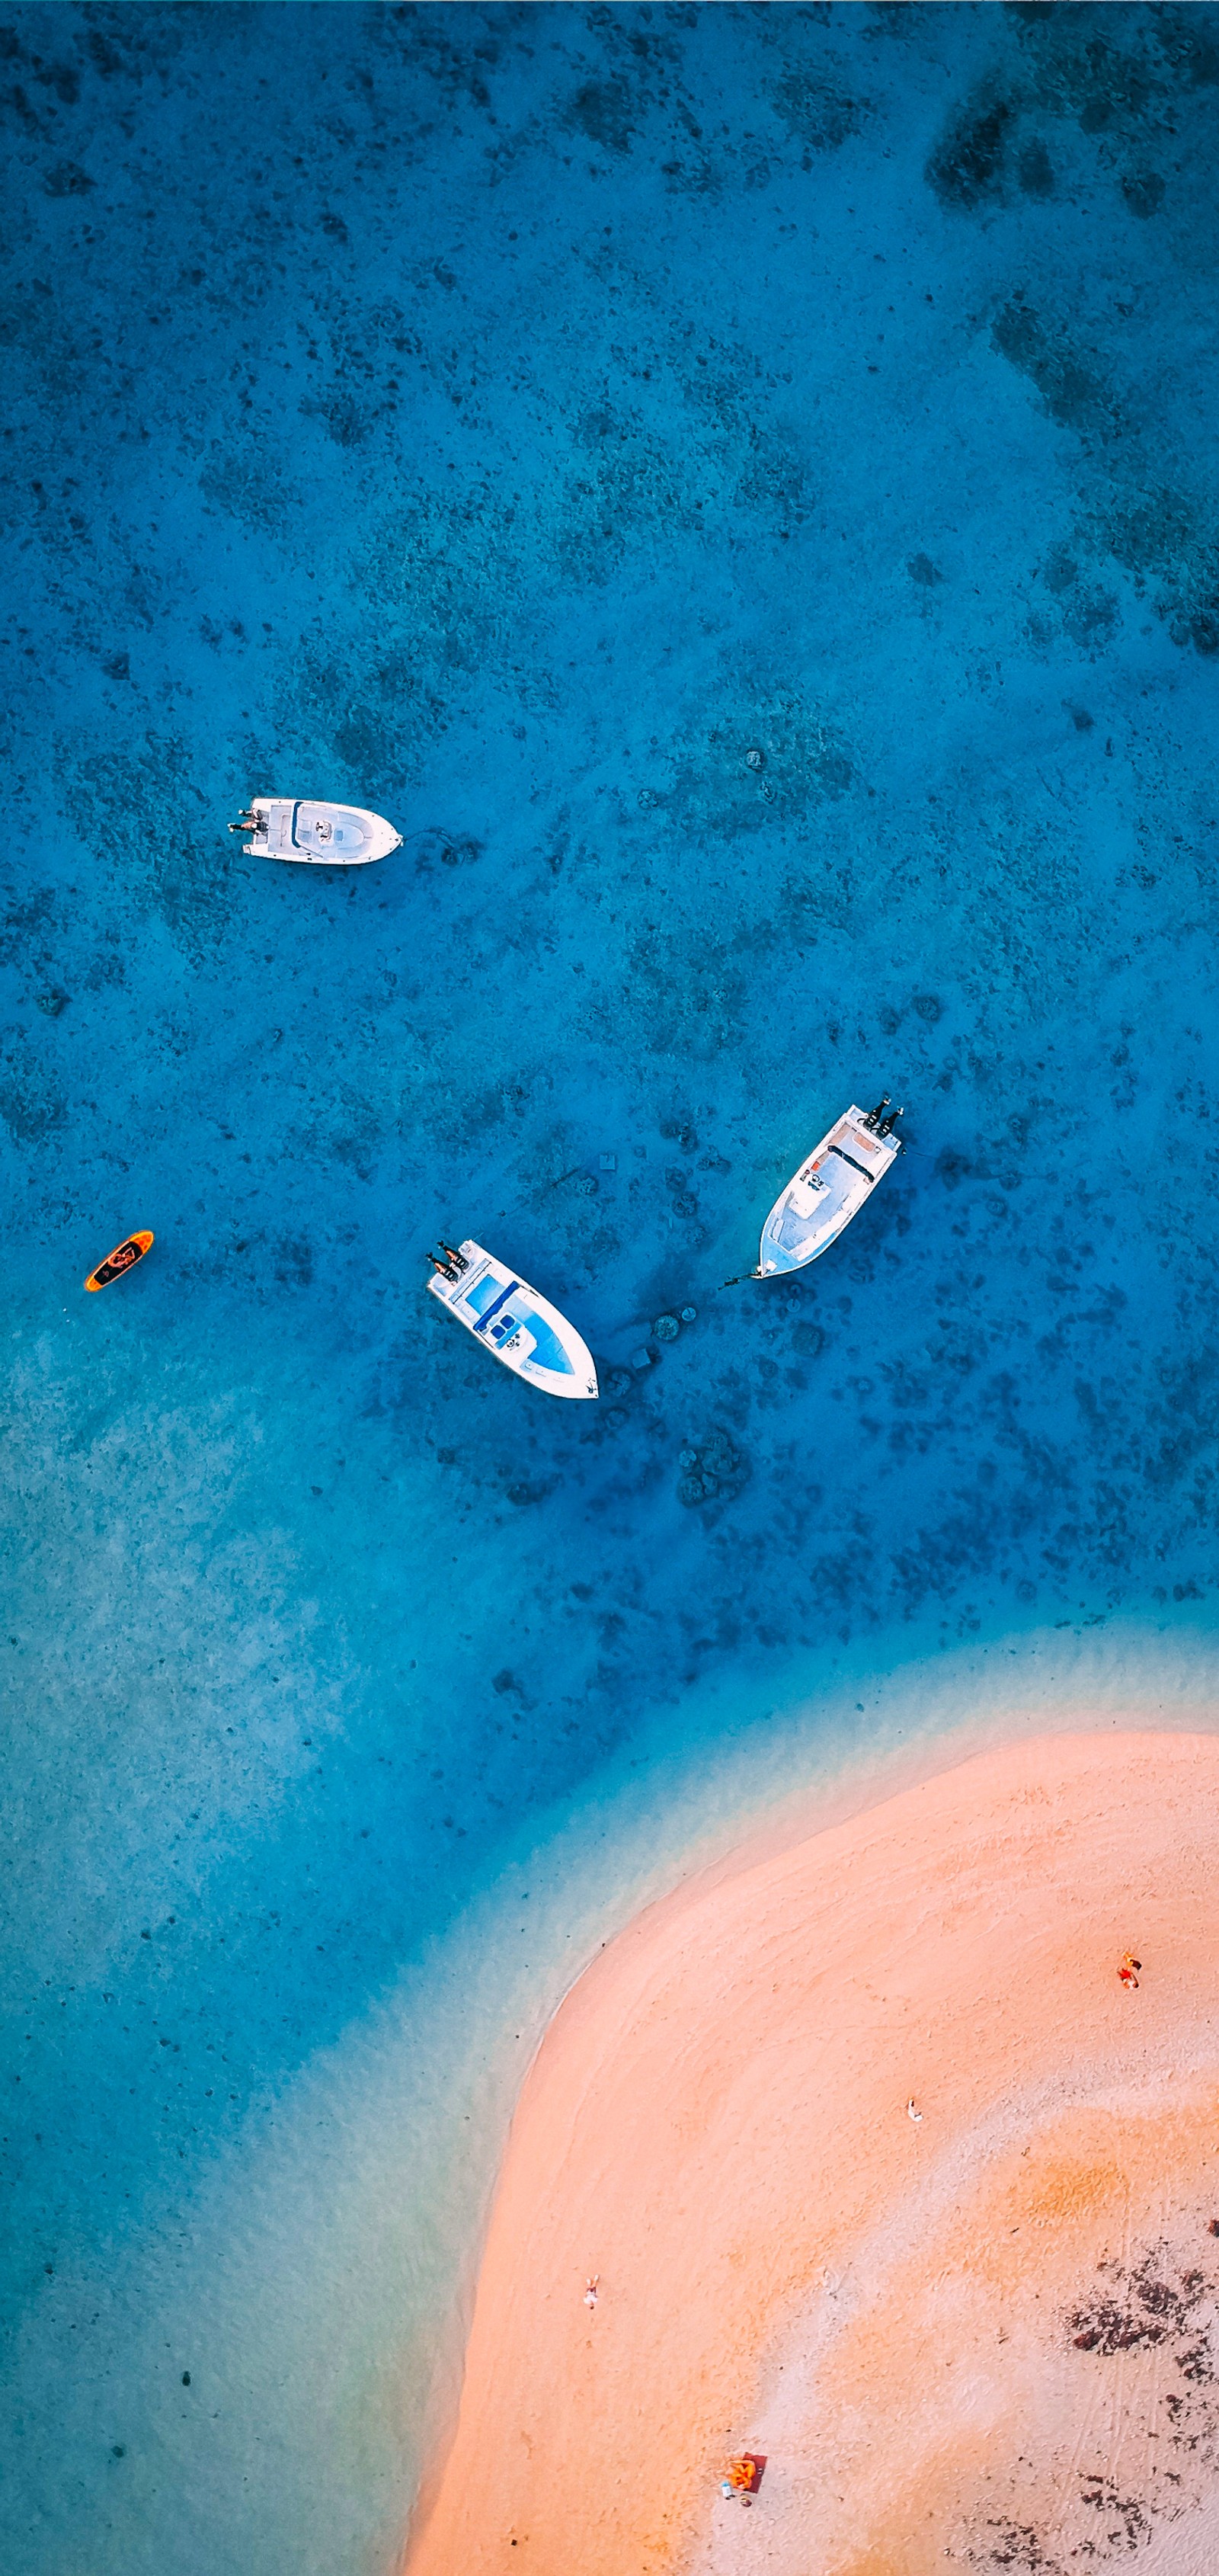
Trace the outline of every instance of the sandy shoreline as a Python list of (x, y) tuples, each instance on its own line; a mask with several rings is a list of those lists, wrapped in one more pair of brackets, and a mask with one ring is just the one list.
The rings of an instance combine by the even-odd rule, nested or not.
[[(952, 2558), (975, 2567), (1101, 2565), (1139, 2548), (1145, 2566), (1205, 2564), (1219, 2429), (1219, 2038), (1219, 1907), (1214, 1902), (1219, 1740), (1206, 1734), (1059, 1734), (982, 1754), (793, 1845), (716, 1871), (641, 1915), (581, 1978), (557, 2015), (522, 2091), (478, 2279), (457, 2433), (406, 2561), (412, 2576), (530, 2567), (540, 2576), (637, 2576), (764, 2567), (774, 2576), (915, 2576)], [(768, 2455), (761, 2491), (749, 2509), (718, 2495), (723, 2460), (744, 2445)], [(1127, 1948), (1144, 1962), (1136, 1992), (1116, 1975)], [(588, 2273), (601, 2275), (595, 2313), (581, 2299)]]

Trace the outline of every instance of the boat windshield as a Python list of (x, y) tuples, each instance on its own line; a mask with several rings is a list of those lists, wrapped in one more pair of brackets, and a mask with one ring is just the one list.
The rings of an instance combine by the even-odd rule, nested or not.
[(526, 1370), (538, 1368), (560, 1375), (574, 1374), (574, 1365), (553, 1327), (531, 1304), (528, 1291), (515, 1281), (506, 1290), (493, 1273), (487, 1271), (465, 1294), (464, 1303), (481, 1317), (486, 1315), (485, 1338), (499, 1351), (522, 1326), (530, 1334), (534, 1347), (523, 1363)]
[(818, 1178), (820, 1186), (815, 1193), (797, 1181), (786, 1196), (768, 1230), (778, 1246), (787, 1253), (796, 1253), (815, 1238), (824, 1234), (837, 1216), (851, 1193), (853, 1175), (848, 1167), (835, 1157), (827, 1156)]
[(348, 858), (364, 845), (369, 836), (362, 822), (351, 812), (300, 803), (294, 813), (293, 836), (296, 846), (314, 851), (331, 848)]

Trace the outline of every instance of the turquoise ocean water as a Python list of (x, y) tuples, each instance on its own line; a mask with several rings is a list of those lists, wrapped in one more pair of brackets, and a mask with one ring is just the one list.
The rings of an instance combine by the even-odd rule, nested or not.
[[(1079, 1695), (1173, 1720), (1207, 1709), (1215, 1626), (1215, 992), (1219, 514), (1212, 476), (1219, 13), (1208, 7), (114, 7), (10, 10), (3, 24), (6, 686), (0, 1040), (7, 1262), (4, 2564), (24, 2576), (383, 2576), (400, 2546), (420, 2461), (452, 2395), (471, 2256), (518, 2074), (565, 1981), (635, 1905), (827, 1767), (1009, 1707), (1033, 1726)], [(483, 1238), (568, 1311), (598, 1356), (605, 1401), (560, 1408), (500, 1372), (421, 1293), (436, 1232)], [(732, 1289), (779, 1183), (843, 1105), (904, 1100), (911, 1148), (842, 1245), (800, 1284)], [(252, 791), (345, 796), (393, 817), (404, 849), (353, 879), (247, 861), (223, 827)], [(158, 1240), (132, 1279), (85, 1299), (83, 1273), (134, 1225)]]

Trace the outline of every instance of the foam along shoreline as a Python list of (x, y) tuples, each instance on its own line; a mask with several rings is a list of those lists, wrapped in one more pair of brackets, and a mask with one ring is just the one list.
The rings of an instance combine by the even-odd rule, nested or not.
[[(656, 2576), (763, 2565), (774, 2576), (916, 2576), (953, 2558), (977, 2568), (1010, 2564), (1010, 2533), (1031, 2533), (1047, 2568), (1078, 2548), (1093, 2567), (1146, 2547), (1145, 2566), (1202, 2567), (1219, 2500), (1219, 2237), (1219, 1903), (1215, 1903), (1219, 1739), (1204, 1733), (1057, 1734), (978, 1755), (847, 1820), (685, 1887), (639, 1916), (573, 1987), (525, 2081), (505, 2156), (478, 2281), (456, 2430), (406, 2557), (411, 2576), (529, 2568), (535, 2576)], [(718, 2493), (724, 2460), (744, 2447), (767, 2454), (762, 2490), (748, 2509)], [(1127, 1950), (1143, 1961), (1136, 1989), (1117, 1975)], [(582, 2301), (588, 2275), (601, 2276), (595, 2311)]]

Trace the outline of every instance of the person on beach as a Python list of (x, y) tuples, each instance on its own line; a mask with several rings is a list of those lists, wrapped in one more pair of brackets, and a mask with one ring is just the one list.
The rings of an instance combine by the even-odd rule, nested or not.
[(591, 2313), (595, 2308), (598, 2301), (599, 2291), (599, 2275), (588, 2277), (584, 2297), (584, 2303)]
[(1124, 1956), (1118, 1971), (1119, 1979), (1128, 1988), (1137, 1988), (1139, 1984), (1138, 1972), (1142, 1963), (1128, 1951)]

